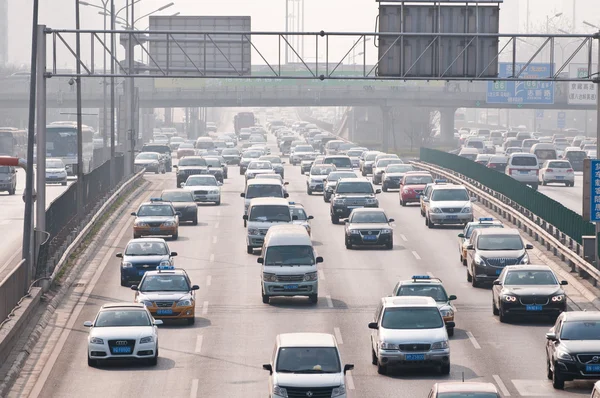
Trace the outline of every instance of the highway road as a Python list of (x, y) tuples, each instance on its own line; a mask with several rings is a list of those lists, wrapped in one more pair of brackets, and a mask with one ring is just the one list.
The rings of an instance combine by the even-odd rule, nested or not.
[(539, 186), (539, 191), (552, 199), (557, 201), (566, 207), (580, 214), (582, 213), (583, 183), (583, 172), (575, 172), (575, 187), (565, 187), (564, 185), (552, 184), (545, 186)]
[[(10, 266), (16, 263), (20, 257), (22, 244), (22, 238), (24, 211), (24, 203), (22, 197), (25, 187), (25, 180), (26, 175), (24, 170), (20, 169), (17, 172), (17, 189), (15, 195), (10, 195), (6, 192), (0, 193), (0, 203), (2, 207), (3, 214), (0, 223), (0, 228), (3, 234), (2, 241), (0, 245), (0, 281), (3, 275), (11, 270)], [(46, 186), (46, 206), (49, 206), (53, 200), (60, 196), (69, 186), (65, 186), (52, 184)], [(69, 185), (74, 181), (70, 180)]]
[[(242, 223), (243, 202), (239, 195), (245, 183), (234, 166), (224, 184), (221, 206), (199, 206), (199, 226), (181, 226), (178, 240), (169, 242), (170, 247), (179, 253), (176, 266), (186, 269), (194, 283), (201, 287), (196, 297), (196, 325), (170, 324), (159, 327), (160, 357), (156, 369), (141, 365), (116, 363), (100, 368), (87, 367), (87, 331), (82, 322), (93, 319), (100, 305), (109, 302), (134, 300), (133, 292), (119, 284), (119, 262), (114, 253), (123, 249), (131, 236), (132, 218), (126, 216), (115, 225), (115, 230), (106, 240), (106, 250), (95, 260), (99, 265), (80, 277), (82, 300), (77, 310), (56, 316), (54, 327), (62, 337), (49, 336), (50, 342), (36, 350), (39, 355), (22, 375), (10, 396), (37, 397), (210, 397), (267, 397), (268, 374), (260, 366), (269, 361), (276, 335), (287, 332), (327, 332), (337, 335), (344, 363), (353, 363), (357, 367), (350, 374), (348, 384), (351, 397), (426, 397), (433, 383), (442, 380), (477, 380), (495, 383), (506, 397), (588, 397), (592, 387), (592, 382), (567, 383), (566, 391), (554, 391), (546, 377), (544, 347), (549, 321), (502, 324), (492, 314), (490, 289), (472, 287), (466, 280), (466, 271), (459, 261), (456, 228), (427, 229), (417, 207), (399, 207), (396, 191), (380, 195), (380, 204), (395, 221), (393, 250), (345, 250), (343, 240), (343, 225), (331, 225), (328, 208), (320, 195), (306, 195), (305, 180), (297, 168), (286, 164), (286, 178), (289, 182), (290, 199), (304, 204), (312, 220), (315, 249), (326, 260), (320, 266), (320, 299), (316, 306), (302, 298), (272, 299), (271, 304), (262, 304), (259, 288), (260, 267), (256, 262), (257, 255), (245, 254), (245, 230)], [(449, 294), (457, 294), (456, 333), (450, 340), (452, 369), (449, 377), (442, 377), (434, 372), (408, 372), (382, 376), (371, 363), (368, 327), (379, 299), (390, 294), (397, 280), (428, 272), (442, 279)], [(152, 187), (123, 214), (135, 210), (137, 203), (173, 186), (175, 175), (169, 173), (165, 175), (147, 175)], [(78, 289), (71, 299), (76, 300), (80, 295)]]

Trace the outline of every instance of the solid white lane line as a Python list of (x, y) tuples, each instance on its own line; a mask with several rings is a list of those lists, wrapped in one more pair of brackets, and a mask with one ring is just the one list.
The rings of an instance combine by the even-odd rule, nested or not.
[(209, 262), (212, 262), (210, 263), (214, 262), (215, 256), (214, 254), (211, 254), (209, 258)]
[(406, 242), (408, 241), (408, 240), (405, 235), (401, 234), (400, 235), (401, 239)]
[(208, 307), (209, 303), (208, 301), (204, 301), (202, 309), (202, 315), (206, 315), (208, 311)]
[(505, 397), (511, 396), (511, 395), (507, 388), (501, 379), (498, 375), (494, 375), (491, 377), (493, 377), (500, 390)]
[(220, 223), (218, 220), (215, 224), (214, 228), (217, 229), (219, 228)]
[(216, 244), (218, 239), (218, 238), (217, 236), (213, 236), (213, 241), (212, 239), (213, 244)]
[(418, 260), (421, 260), (421, 258), (417, 252), (416, 251), (412, 251), (413, 256)]
[(212, 276), (208, 275), (206, 278), (206, 285), (209, 286), (211, 285), (212, 280)]
[(348, 390), (354, 390), (355, 388), (351, 370), (346, 373), (346, 385)]
[(469, 339), (473, 345), (475, 349), (481, 349), (481, 347), (475, 338), (473, 334), (469, 331), (466, 332), (466, 333)]
[(334, 328), (334, 333), (338, 344), (343, 344), (343, 340), (340, 329), (337, 327)]
[(200, 353), (201, 351), (203, 340), (203, 336), (198, 334), (195, 349), (195, 353)]
[(193, 379), (192, 382), (190, 394), (190, 398), (196, 398), (198, 394), (199, 382), (199, 380), (197, 379)]
[(319, 279), (321, 280), (325, 280), (325, 275), (323, 271), (324, 270), (318, 270)]
[(333, 308), (333, 303), (330, 295), (326, 295), (326, 298), (328, 305), (329, 308)]

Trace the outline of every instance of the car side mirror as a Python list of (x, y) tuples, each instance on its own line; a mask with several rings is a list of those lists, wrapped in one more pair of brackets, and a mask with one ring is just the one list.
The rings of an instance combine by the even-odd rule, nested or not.
[(447, 328), (455, 328), (455, 322), (451, 321), (447, 322), (445, 324)]
[(423, 202), (429, 202), (429, 199), (426, 197), (421, 198), (423, 199)]
[(198, 290), (201, 288), (197, 285), (193, 285), (191, 288), (192, 291)]
[(293, 215), (292, 218), (293, 222), (294, 221), (298, 220), (298, 216), (297, 215)]
[(493, 283), (494, 286), (501, 286), (502, 284), (503, 283), (499, 280), (494, 280)]
[(324, 259), (323, 261), (323, 257), (319, 256), (317, 257), (316, 258), (316, 263), (323, 263)]
[(240, 197), (245, 198), (245, 193), (241, 193), (240, 196)]
[(182, 217), (182, 213), (178, 211), (179, 212), (174, 213), (177, 215), (175, 216)]
[(550, 341), (557, 341), (557, 337), (555, 333), (551, 332), (547, 332), (549, 333), (546, 333), (546, 339)]
[(262, 257), (258, 257), (257, 259), (257, 263), (262, 264), (264, 264), (264, 258)]
[(284, 198), (288, 198), (289, 197), (289, 193), (284, 193), (283, 197), (284, 195)]
[(378, 324), (376, 323), (378, 322), (372, 322), (368, 324), (368, 328), (371, 329), (378, 330), (379, 328)]
[(450, 301), (452, 301), (457, 300), (457, 296), (455, 295), (450, 295), (448, 299)]
[(457, 235), (459, 236), (457, 237), (461, 238), (465, 238), (465, 237), (464, 233), (461, 233)]
[(218, 186), (222, 186), (224, 184), (222, 182), (218, 181), (217, 184)]
[(178, 169), (178, 166), (176, 165), (171, 166), (176, 169)]
[(353, 370), (354, 368), (354, 364), (348, 364), (344, 365), (344, 374), (345, 374), (349, 371)]
[(307, 220), (311, 220), (315, 218), (311, 215), (307, 217)]
[(269, 372), (271, 376), (273, 373), (272, 365), (270, 364), (263, 364), (262, 366), (264, 370), (270, 371)]
[(560, 283), (560, 285), (564, 285), (562, 286), (567, 285), (568, 285), (568, 281), (564, 280), (563, 279)]
[(84, 327), (91, 327), (93, 326), (93, 322), (91, 321), (85, 321), (83, 324)]
[(393, 218), (389, 218), (391, 219), (388, 219), (388, 223), (391, 223), (395, 221)]
[(534, 248), (533, 245), (529, 244), (527, 244), (526, 243), (525, 248), (529, 250)]
[(161, 319), (157, 320), (155, 318), (154, 323), (155, 326), (163, 325), (164, 321), (163, 323), (163, 320), (159, 320)]
[(181, 188), (185, 187), (185, 182), (182, 182), (180, 185)]
[(243, 220), (247, 221), (248, 219), (248, 215), (243, 215)]
[(381, 189), (377, 189), (376, 191), (375, 189), (375, 194), (380, 194), (381, 193)]
[(470, 244), (468, 245), (467, 246), (467, 250), (474, 250), (474, 245)]
[(179, 254), (176, 252), (171, 252), (170, 256), (173, 257), (177, 256)]
[(304, 175), (307, 176), (309, 175), (309, 172), (305, 172)]
[(349, 224), (351, 222), (347, 219), (345, 219), (344, 222), (345, 224)]
[(289, 185), (289, 182), (284, 182), (284, 185)]
[(130, 288), (131, 290), (138, 291), (138, 285), (132, 285)]
[(471, 197), (470, 200), (472, 202), (477, 202), (478, 198), (477, 200), (477, 197)]
[(120, 258), (124, 257), (123, 256), (123, 254), (121, 253), (117, 253), (115, 256), (115, 257)]
[(132, 216), (136, 216), (136, 212), (132, 212), (131, 215)]

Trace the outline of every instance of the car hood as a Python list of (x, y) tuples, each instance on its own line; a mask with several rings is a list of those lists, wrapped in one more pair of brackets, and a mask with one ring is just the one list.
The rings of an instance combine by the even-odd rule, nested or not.
[(349, 223), (348, 226), (349, 229), (363, 229), (361, 230), (370, 229), (374, 229), (392, 228), (386, 223)]
[(565, 349), (571, 353), (585, 353), (600, 352), (600, 340), (560, 340), (560, 347)]
[(196, 170), (206, 170), (209, 168), (206, 166), (179, 166), (178, 169), (179, 171)]
[(483, 258), (508, 258), (512, 259), (521, 257), (525, 254), (525, 250), (523, 249), (521, 250), (477, 250), (478, 255)]
[(273, 174), (274, 170), (275, 169), (261, 169), (257, 170), (247, 170), (246, 173), (248, 175), (268, 174)]
[(404, 176), (406, 174), (404, 173), (395, 173), (391, 172), (389, 173), (385, 173), (385, 176), (388, 177), (398, 177), (400, 178)]
[(173, 216), (146, 216), (142, 217), (137, 217), (136, 221), (141, 222), (160, 222), (173, 221), (175, 217)]
[(361, 198), (373, 198), (376, 196), (373, 194), (367, 194), (349, 193), (345, 193), (343, 194), (337, 194), (335, 195), (336, 199), (342, 199)]
[(140, 338), (154, 335), (154, 326), (134, 326), (132, 327), (95, 327), (90, 330), (90, 337), (96, 337), (108, 340), (117, 339), (136, 339), (136, 340)]
[(468, 201), (431, 201), (430, 204), (431, 207), (450, 208), (461, 208), (465, 207), (471, 203), (471, 202), (467, 200)]
[(150, 159), (136, 159), (134, 162), (134, 164), (146, 164), (155, 163), (159, 163), (159, 161), (158, 160)]
[(309, 177), (311, 180), (324, 181), (327, 177), (327, 175), (310, 175)]
[(552, 285), (544, 286), (534, 285), (512, 286), (508, 285), (503, 289), (503, 293), (509, 294), (513, 294), (521, 296), (527, 295), (531, 295), (548, 296), (558, 294), (562, 294), (563, 292), (562, 288), (557, 285)]
[(402, 187), (407, 188), (421, 190), (425, 188), (426, 186), (426, 184), (408, 184), (410, 185), (405, 185)]
[(192, 207), (196, 208), (197, 206), (195, 202), (172, 202), (173, 207), (177, 210), (184, 209), (188, 207)]
[(283, 266), (275, 265), (265, 265), (263, 268), (263, 272), (268, 273), (274, 273), (278, 275), (295, 275), (304, 274), (316, 271), (316, 265), (287, 265)]
[(330, 373), (320, 374), (305, 374), (283, 373), (274, 373), (273, 384), (288, 387), (305, 387), (310, 386), (315, 388), (324, 387), (337, 387), (343, 384), (344, 379), (342, 373), (328, 374)]
[(444, 327), (440, 328), (434, 329), (385, 329), (381, 328), (379, 329), (381, 340), (387, 343), (395, 344), (420, 343), (430, 344), (435, 342), (444, 341), (448, 339), (447, 333)]
[(313, 163), (315, 159), (305, 159), (301, 161), (301, 164), (309, 164)]
[(221, 155), (222, 157), (227, 158), (239, 158), (240, 156), (241, 155), (231, 154), (224, 154), (226, 155)]
[(182, 188), (189, 191), (204, 190), (219, 190), (219, 188), (220, 187), (211, 185), (212, 186), (199, 186), (193, 185), (195, 186), (185, 186)]
[(137, 299), (139, 302), (146, 301), (178, 301), (184, 299), (191, 299), (192, 297), (189, 292), (139, 292)]
[(129, 262), (133, 264), (147, 264), (149, 265), (154, 264), (158, 264), (162, 261), (169, 260), (169, 255), (165, 255), (143, 256), (139, 256), (123, 255), (123, 262)]
[(49, 173), (56, 173), (65, 172), (66, 174), (66, 170), (63, 168), (46, 168), (46, 172)]

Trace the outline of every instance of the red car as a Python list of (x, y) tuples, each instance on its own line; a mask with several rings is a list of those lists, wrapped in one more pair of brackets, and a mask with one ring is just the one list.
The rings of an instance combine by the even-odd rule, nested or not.
[(407, 203), (420, 203), (420, 198), (426, 185), (434, 182), (432, 175), (426, 172), (422, 172), (418, 173), (413, 173), (405, 174), (400, 183), (399, 196), (401, 206), (406, 206)]

